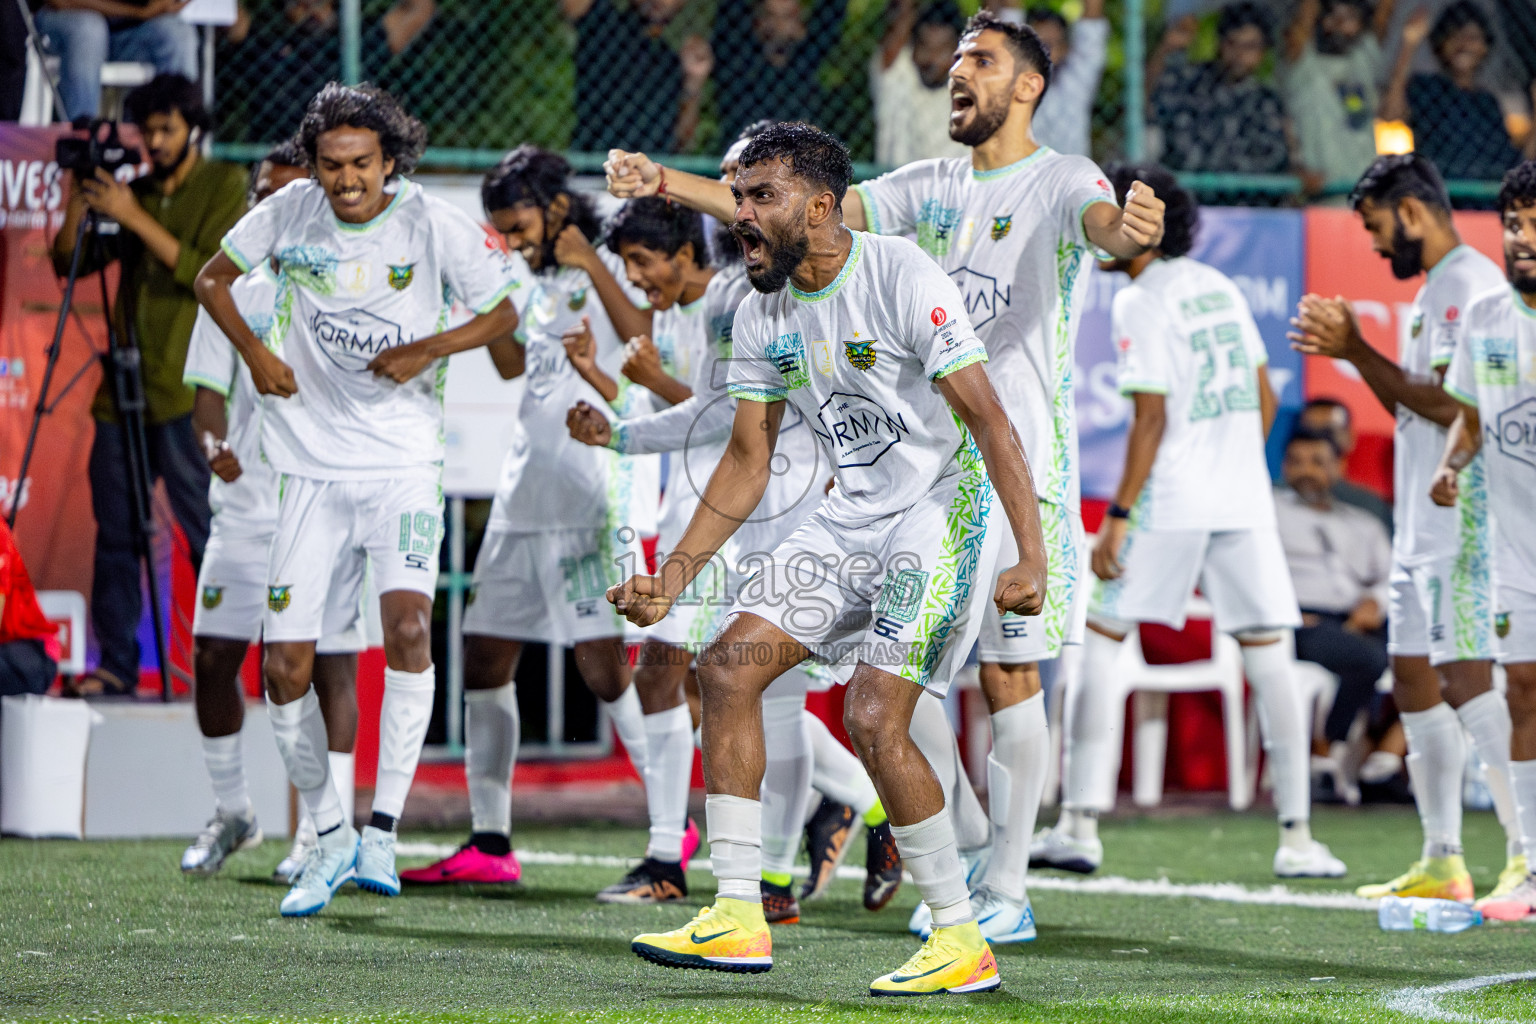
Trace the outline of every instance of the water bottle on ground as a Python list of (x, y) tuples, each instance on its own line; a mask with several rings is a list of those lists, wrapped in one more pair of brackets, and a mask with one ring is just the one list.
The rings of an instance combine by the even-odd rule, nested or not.
[(1385, 897), (1380, 900), (1378, 913), (1380, 929), (1398, 931), (1423, 930), (1446, 933), (1456, 933), (1483, 922), (1481, 913), (1466, 904), (1450, 900), (1416, 897), (1409, 898)]

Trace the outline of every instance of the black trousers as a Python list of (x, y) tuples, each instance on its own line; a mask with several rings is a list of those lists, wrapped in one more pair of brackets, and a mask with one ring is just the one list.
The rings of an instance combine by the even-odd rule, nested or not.
[(0, 696), (11, 696), (46, 693), (57, 675), (57, 664), (48, 654), (43, 641), (36, 639), (24, 639), (0, 644)]
[[(98, 421), (89, 461), (93, 509), (97, 524), (91, 616), (100, 651), (100, 666), (131, 686), (137, 686), (140, 654), (137, 631), (143, 608), (141, 572), (135, 549), (124, 432), (118, 424)], [(188, 541), (193, 569), (199, 569), (209, 535), (211, 514), (208, 499), (211, 472), (195, 438), (190, 415), (164, 423), (145, 425), (151, 475), (164, 483), (171, 508)]]
[(1318, 618), (1318, 624), (1295, 629), (1296, 657), (1320, 665), (1339, 677), (1340, 686), (1325, 724), (1325, 736), (1331, 742), (1344, 740), (1357, 714), (1370, 706), (1374, 698), (1376, 682), (1387, 669), (1389, 662), (1384, 629), (1365, 635), (1343, 629), (1346, 615), (1321, 612), (1304, 612)]
[(15, 0), (0, 4), (0, 121), (14, 121), (19, 118), (22, 106), (26, 72), (26, 55), (28, 40), (21, 14)]

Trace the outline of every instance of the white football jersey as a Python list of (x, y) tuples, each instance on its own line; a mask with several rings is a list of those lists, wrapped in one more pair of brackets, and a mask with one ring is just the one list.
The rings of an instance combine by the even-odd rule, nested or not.
[(932, 381), (987, 358), (986, 350), (971, 326), (955, 283), (907, 239), (852, 232), (852, 248), (839, 275), (822, 290), (808, 295), (790, 284), (775, 294), (750, 293), (741, 303), (735, 321), (728, 392), (739, 399), (766, 402), (786, 400), (811, 424), (832, 464), (838, 485), (823, 506), (830, 517), (851, 528), (908, 509), (936, 484), (962, 470), (962, 461), (977, 457), (969, 434)]
[(447, 362), (440, 359), (403, 385), (373, 374), (367, 365), (382, 352), (444, 331), (455, 300), (476, 313), (487, 313), (521, 285), (512, 265), (493, 238), (464, 213), (402, 178), (385, 210), (366, 224), (348, 224), (336, 219), (322, 187), (314, 180), (294, 181), (251, 210), (223, 239), (223, 250), (245, 271), (275, 256), (280, 272), (272, 333), (295, 377), (298, 392), (290, 398), (266, 401), (262, 427), (262, 450), (278, 472), (319, 479), (348, 480), (391, 478), (416, 471), (439, 472), (444, 456), (442, 397)]
[(1471, 303), (1445, 381), (1446, 390), (1461, 401), (1477, 407), (1482, 427), (1482, 449), (1494, 529), (1494, 576), (1499, 586), (1536, 592), (1536, 533), (1525, 524), (1525, 513), (1536, 507), (1536, 314), (1507, 283), (1496, 291), (1483, 294)]
[(1077, 433), (1073, 384), (1073, 350), (1093, 252), (1083, 227), (1083, 213), (1095, 202), (1115, 203), (1114, 191), (1093, 161), (1043, 148), (1014, 165), (983, 172), (974, 171), (968, 157), (916, 162), (857, 186), (872, 233), (915, 234), (918, 244), (944, 268), (964, 295), (964, 309), (987, 348), (994, 385), (1021, 438), (1039, 497), (1075, 510), (1080, 503)]
[[(1399, 563), (1414, 567), (1441, 557), (1455, 557), (1469, 539), (1487, 549), (1486, 487), (1480, 470), (1464, 476), (1458, 509), (1436, 506), (1429, 496), (1434, 474), (1445, 447), (1446, 429), (1398, 404), (1394, 434), (1394, 556)], [(1401, 342), (1399, 363), (1409, 376), (1425, 379), (1449, 364), (1465, 327), (1467, 310), (1474, 297), (1506, 287), (1503, 271), (1496, 263), (1468, 245), (1460, 245), (1433, 267), (1415, 298), (1410, 315), (1407, 335)], [(1466, 527), (1475, 535), (1468, 538)]]
[[(189, 386), (206, 388), (226, 397), (226, 440), (243, 470), (234, 482), (226, 482), (214, 475), (210, 484), (209, 498), (212, 512), (226, 522), (236, 521), (267, 532), (276, 527), (279, 481), (271, 466), (262, 458), (260, 439), (262, 404), (249, 370), (233, 345), (205, 309), (199, 308), (190, 341), (182, 380)], [(266, 260), (231, 284), (231, 294), (244, 320), (256, 336), (269, 345), (278, 280)]]
[(1237, 530), (1275, 526), (1275, 513), (1267, 462), (1257, 369), (1267, 362), (1266, 349), (1245, 297), (1235, 283), (1212, 267), (1184, 257), (1155, 261), (1113, 298), (1112, 329), (1119, 350), (1117, 380), (1122, 394), (1155, 393), (1166, 396), (1166, 424), (1150, 477), (1134, 509), (1139, 526), (1151, 529)]
[[(620, 413), (650, 411), (653, 395), (620, 375), (625, 341), (619, 337), (586, 271), (558, 266), (533, 276), (516, 335), (525, 348), (525, 388), (519, 409), (521, 432), (504, 459), (501, 478), (488, 525), (492, 529), (513, 532), (543, 532), (547, 530), (630, 526), (642, 537), (654, 533), (659, 497), (659, 459), (655, 456), (620, 457), (612, 451), (588, 446), (570, 438), (566, 423), (567, 411), (580, 400), (602, 410), (610, 405), (572, 367), (562, 340), (564, 332), (588, 317), (599, 366), (620, 385), (613, 409)], [(597, 253), (637, 306), (645, 306), (644, 294), (625, 283), (623, 260), (600, 245)]]

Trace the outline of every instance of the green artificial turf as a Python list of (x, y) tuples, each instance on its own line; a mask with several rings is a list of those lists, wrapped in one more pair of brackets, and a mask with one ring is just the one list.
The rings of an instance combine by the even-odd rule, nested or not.
[[(722, 1022), (926, 1019), (1137, 1022), (1398, 1021), (1425, 1019), (1388, 1011), (1386, 998), (1398, 990), (1536, 969), (1536, 927), (1487, 926), (1456, 935), (1380, 932), (1371, 912), (1249, 905), (1194, 899), (1035, 890), (1039, 941), (998, 950), (1005, 989), (997, 994), (892, 1002), (866, 996), (869, 980), (900, 965), (918, 944), (904, 929), (917, 894), (907, 885), (880, 915), (862, 910), (856, 881), (838, 881), (827, 899), (805, 906), (802, 924), (775, 929), (774, 970), (758, 977), (666, 970), (641, 962), (628, 949), (632, 934), (681, 925), (691, 914), (685, 907), (600, 907), (591, 895), (619, 875), (617, 868), (527, 866), (521, 887), (410, 889), (393, 901), (347, 889), (319, 917), (294, 921), (277, 916), (281, 889), (266, 879), (285, 847), (277, 841), (237, 857), (215, 879), (183, 878), (176, 869), (180, 842), (42, 842), (0, 841), (0, 1020), (279, 1020), (433, 1022), (529, 1019), (678, 1020)], [(1276, 828), (1265, 815), (1200, 814), (1105, 821), (1106, 875), (1268, 886)], [(1352, 866), (1349, 880), (1292, 883), (1294, 890), (1337, 891), (1399, 872), (1416, 853), (1419, 823), (1410, 810), (1318, 810), (1314, 831)], [(639, 853), (645, 839), (639, 830), (592, 826), (527, 829), (515, 836), (518, 849), (622, 856)], [(1536, 1022), (1536, 986), (1516, 983), (1436, 997), (1441, 1008), (1474, 1019)], [(1502, 866), (1502, 836), (1491, 814), (1468, 814), (1465, 843), (1480, 893)], [(701, 900), (713, 892), (708, 873), (695, 871), (689, 879)], [(459, 836), (407, 834), (405, 840), (459, 841)]]

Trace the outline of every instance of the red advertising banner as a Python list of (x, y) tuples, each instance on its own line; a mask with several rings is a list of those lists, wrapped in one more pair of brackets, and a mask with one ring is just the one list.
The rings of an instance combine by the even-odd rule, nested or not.
[(91, 510), (87, 463), (94, 432), (89, 407), (100, 377), (97, 350), (106, 346), (99, 281), (94, 277), (82, 280), (75, 291), (74, 314), (66, 326), (49, 402), (70, 386), (43, 421), (26, 481), (16, 480), (58, 316), (63, 282), (54, 275), (48, 243), (63, 221), (64, 191), (53, 155), (60, 129), (0, 123), (0, 510), (9, 515), (11, 503), (20, 500), (15, 536), (36, 587), (90, 593), (95, 526)]
[[(1312, 208), (1305, 211), (1306, 290), (1327, 296), (1341, 295), (1353, 304), (1367, 341), (1395, 360), (1401, 339), (1409, 325), (1407, 312), (1423, 277), (1402, 281), (1393, 277), (1388, 262), (1376, 254), (1357, 214), (1341, 209)], [(1340, 399), (1351, 409), (1360, 443), (1350, 465), (1351, 477), (1386, 494), (1390, 494), (1392, 417), (1378, 402), (1352, 366), (1330, 360), (1308, 358), (1304, 376), (1305, 398), (1324, 397)], [(1502, 240), (1498, 216), (1490, 212), (1458, 212), (1454, 220), (1463, 240), (1502, 264)]]

